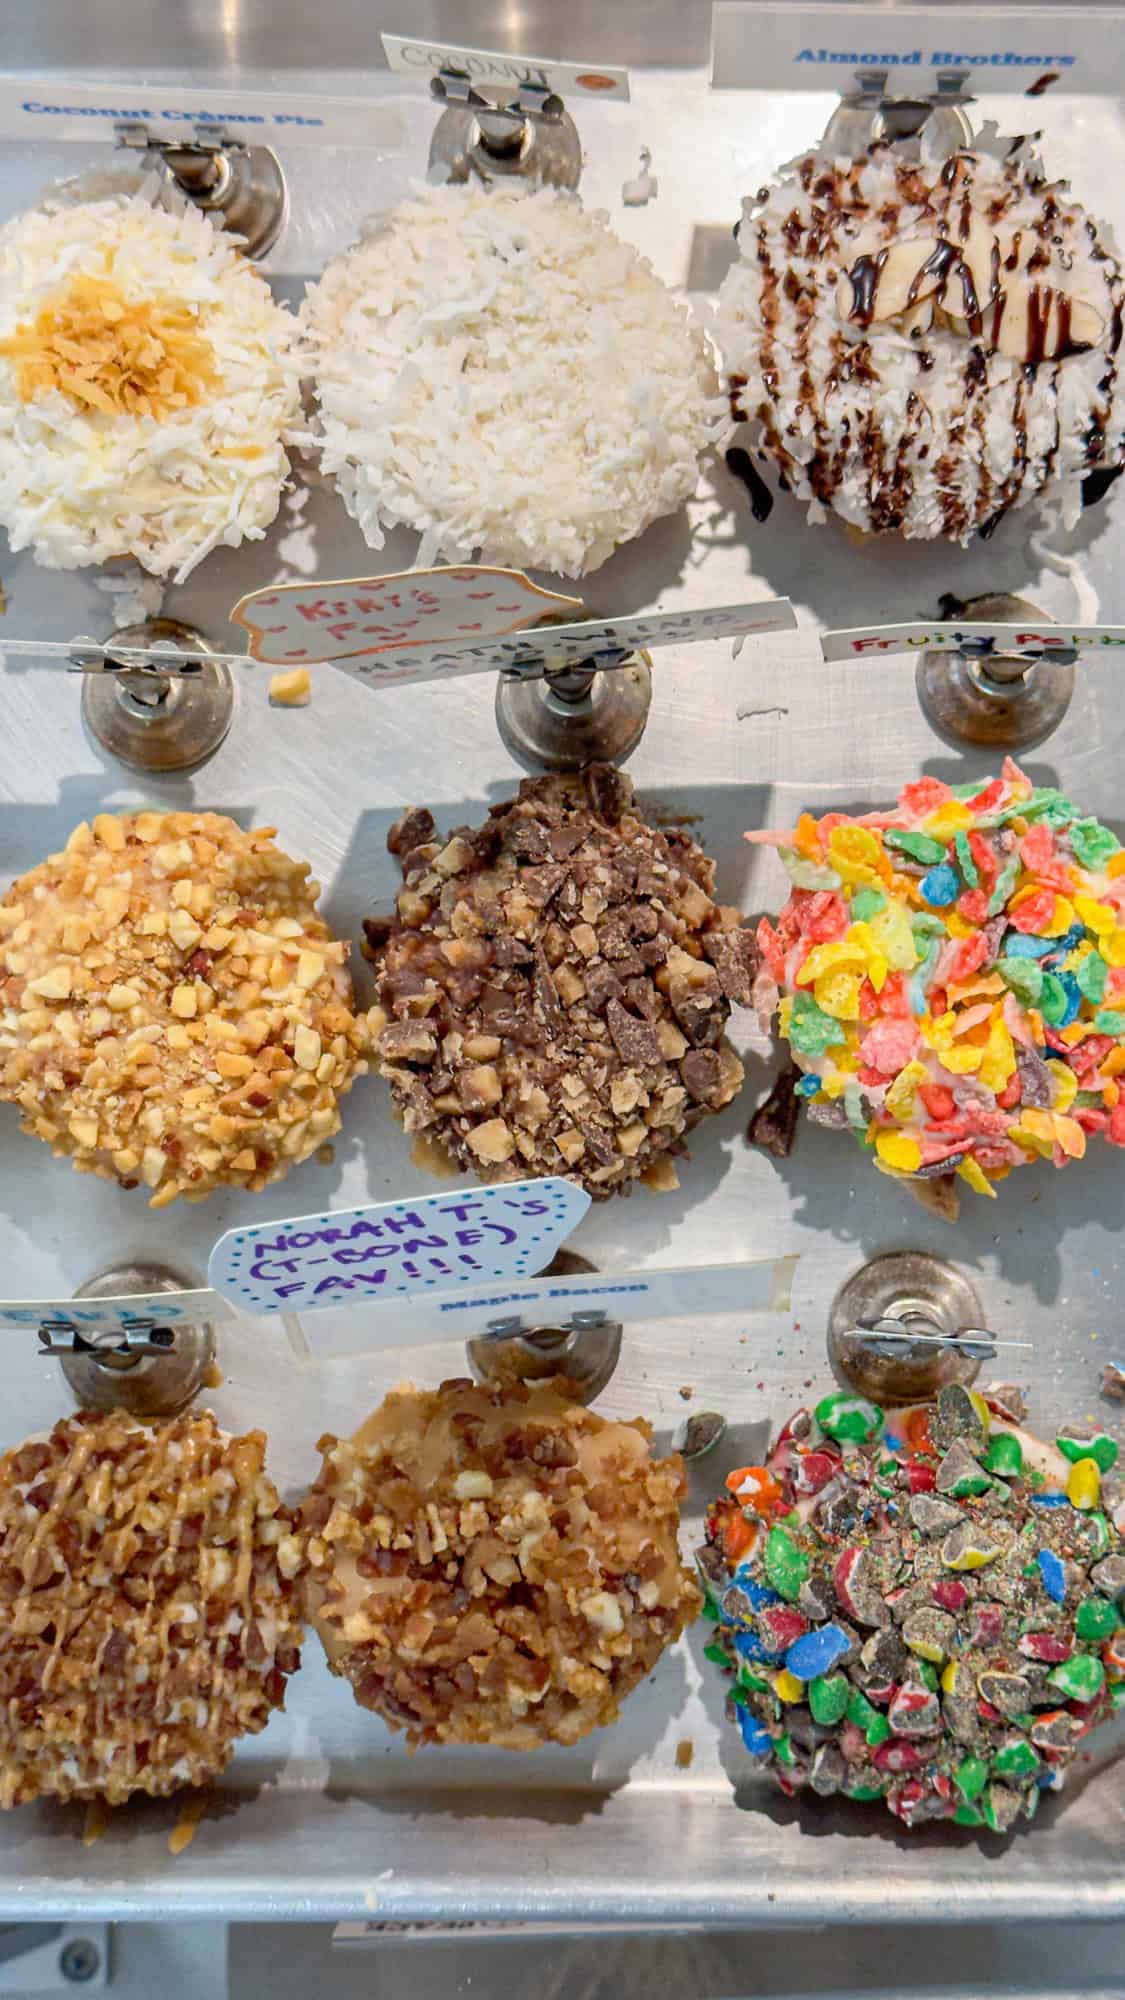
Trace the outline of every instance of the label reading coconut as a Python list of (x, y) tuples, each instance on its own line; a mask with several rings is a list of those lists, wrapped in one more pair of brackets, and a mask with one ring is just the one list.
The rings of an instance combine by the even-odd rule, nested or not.
[(397, 1201), (235, 1229), (220, 1238), (209, 1258), (208, 1275), (214, 1288), (247, 1313), (295, 1312), (377, 1298), (393, 1299), (449, 1291), (490, 1280), (510, 1283), (541, 1271), (590, 1208), (590, 1195), (563, 1177), (549, 1177)]
[(771, 0), (721, 0), (713, 7), (712, 84), (717, 88), (837, 90), (846, 96), (858, 89), (858, 72), (888, 71), (887, 95), (907, 96), (934, 92), (939, 75), (961, 74), (968, 95), (997, 91), (1039, 96), (1049, 89), (1119, 94), (1125, 79), (1120, 11), (1107, 7), (1010, 7), (834, 5), (810, 8), (778, 6)]
[(478, 565), (466, 565), (331, 582), (312, 581), (266, 587), (242, 597), (231, 613), (231, 621), (249, 631), (251, 657), (279, 668), (386, 655), (385, 673), (395, 678), (429, 678), (426, 673), (402, 675), (401, 656), (421, 665), (420, 649), (448, 648), (464, 641), (479, 643), (582, 611), (582, 600), (541, 589), (521, 571)]
[(985, 657), (1058, 658), (1060, 662), (1071, 662), (1078, 653), (1125, 647), (1125, 626), (1113, 625), (1069, 626), (1049, 624), (1038, 626), (964, 620), (889, 624), (829, 631), (820, 636), (822, 656), (826, 662), (928, 650), (959, 652)]
[(0, 137), (42, 141), (115, 142), (118, 126), (144, 126), (153, 140), (189, 143), (197, 126), (217, 127), (242, 144), (302, 144), (350, 146), (397, 152), (406, 144), (401, 106), (378, 96), (311, 96), (299, 91), (285, 95), (251, 90), (138, 83), (136, 79), (70, 83), (56, 75), (48, 77), (10, 76), (0, 79)]
[(426, 80), (446, 70), (467, 77), (473, 85), (520, 87), (529, 86), (538, 91), (566, 96), (582, 95), (625, 100), (629, 98), (628, 70), (600, 65), (563, 62), (443, 44), (383, 33), (380, 38), (390, 70)]

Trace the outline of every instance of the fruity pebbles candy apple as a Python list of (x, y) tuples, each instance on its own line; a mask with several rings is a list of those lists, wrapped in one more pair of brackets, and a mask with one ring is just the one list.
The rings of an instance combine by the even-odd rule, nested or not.
[(736, 1469), (707, 1515), (707, 1541), (697, 1558), (716, 1631), (706, 1653), (733, 1677), (728, 1708), (750, 1753), (772, 1771), (783, 1791), (883, 1802), (908, 1828), (937, 1819), (1002, 1833), (1035, 1814), (1043, 1790), (1058, 1790), (1083, 1738), (1125, 1702), (1125, 1578), (1120, 1491), (1111, 1485), (1118, 1447), (1106, 1434), (1065, 1433), (1050, 1447), (1020, 1428), (997, 1394), (980, 1395), (953, 1383), (931, 1404), (884, 1412), (857, 1395), (834, 1391), (790, 1419), (764, 1465)]
[(917, 1186), (956, 1175), (987, 1196), (1013, 1167), (1044, 1159), (1059, 1167), (1083, 1156), (1092, 1135), (1125, 1146), (1125, 1108), (1118, 1079), (1125, 1066), (1125, 851), (1114, 834), (1054, 789), (1038, 787), (1009, 759), (998, 779), (951, 788), (930, 776), (905, 786), (894, 809), (860, 816), (803, 814), (794, 833), (752, 832), (747, 839), (777, 845), (794, 888), (776, 924), (763, 918), (757, 933), (766, 966), (757, 991), (764, 1016), (777, 1008), (780, 1030), (803, 1074), (797, 1086), (816, 1121), (848, 1128), (882, 1171)]

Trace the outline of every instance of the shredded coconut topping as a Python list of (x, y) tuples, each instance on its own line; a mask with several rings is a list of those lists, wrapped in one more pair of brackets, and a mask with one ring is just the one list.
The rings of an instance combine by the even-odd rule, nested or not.
[(556, 190), (516, 193), (447, 185), (420, 193), (390, 213), (310, 290), (303, 312), (318, 397), (321, 459), (372, 548), (383, 547), (385, 527), (404, 524), (422, 531), (421, 563), (482, 552), (490, 559), (577, 577), (597, 567), (619, 546), (680, 506), (695, 488), (700, 455), (727, 427), (704, 335), (639, 254), (612, 235), (605, 220)]
[(956, 154), (943, 163), (908, 158), (878, 145), (853, 162), (808, 154), (744, 208), (738, 260), (721, 288), (716, 326), (734, 416), (752, 420), (791, 487), (819, 520), (827, 506), (864, 531), (967, 540), (1040, 496), (1059, 499), (1068, 524), (1077, 517), (1086, 476), (1125, 463), (1125, 390), (1118, 372), (1125, 285), (1100, 231), (1058, 183), (1046, 183), (1024, 145), (998, 160), (984, 150)]
[(0, 227), (0, 521), (16, 551), (28, 546), (47, 567), (74, 568), (132, 554), (149, 571), (182, 581), (211, 548), (260, 538), (275, 516), (289, 464), (281, 439), (299, 413), (299, 377), (293, 320), (233, 244), (198, 209), (157, 206), (155, 188), (80, 203), (56, 198)]

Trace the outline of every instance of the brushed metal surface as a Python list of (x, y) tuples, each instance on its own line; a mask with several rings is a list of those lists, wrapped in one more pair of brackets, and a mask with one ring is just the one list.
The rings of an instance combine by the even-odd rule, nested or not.
[[(825, 1803), (797, 1809), (756, 1777), (722, 1714), (722, 1678), (704, 1662), (699, 1628), (631, 1700), (619, 1725), (575, 1749), (521, 1758), (468, 1750), (410, 1756), (329, 1677), (313, 1643), (284, 1717), (242, 1747), (186, 1854), (166, 1852), (175, 1805), (129, 1810), (88, 1850), (77, 1811), (31, 1808), (0, 1822), (0, 1915), (195, 1915), (806, 1923), (1125, 1915), (1121, 1733), (1104, 1733), (1066, 1791), (1009, 1845), (926, 1829), (906, 1837), (888, 1816)], [(911, 661), (818, 664), (813, 629), (933, 612), (941, 592), (1023, 591), (1057, 618), (1120, 616), (1121, 489), (1047, 551), (1024, 515), (973, 550), (853, 544), (834, 524), (812, 531), (785, 495), (758, 526), (742, 488), (713, 462), (688, 508), (615, 557), (584, 586), (592, 613), (790, 595), (803, 629), (731, 655), (721, 644), (665, 650), (656, 662), (650, 724), (629, 770), (655, 811), (687, 823), (718, 860), (721, 897), (751, 910), (777, 909), (786, 885), (775, 857), (741, 842), (744, 827), (790, 823), (800, 807), (867, 809), (923, 770), (960, 780), (989, 770), (986, 755), (948, 751), (919, 712)], [(996, 1334), (1036, 1343), (1018, 1370), (1041, 1428), (1066, 1416), (1107, 1426), (1117, 1413), (1098, 1396), (1100, 1365), (1122, 1341), (1121, 1174), (1107, 1152), (1065, 1172), (1019, 1172), (992, 1202), (968, 1198), (955, 1229), (918, 1209), (831, 1132), (810, 1126), (783, 1165), (745, 1147), (744, 1124), (773, 1071), (766, 1046), (747, 1014), (734, 1023), (749, 1073), (745, 1096), (695, 1136), (679, 1193), (599, 1205), (572, 1244), (601, 1269), (800, 1252), (791, 1316), (626, 1327), (621, 1365), (598, 1407), (652, 1417), (663, 1443), (690, 1408), (722, 1410), (730, 1430), (695, 1471), (685, 1542), (728, 1469), (762, 1447), (768, 1427), (829, 1378), (824, 1340), (831, 1298), (852, 1269), (881, 1250), (926, 1249), (963, 1267)], [(139, 781), (105, 759), (82, 732), (78, 678), (15, 666), (6, 674), (0, 750), (0, 867), (14, 876), (60, 843), (77, 820), (105, 805), (198, 803), (279, 828), (286, 847), (313, 860), (331, 920), (349, 938), (396, 887), (385, 832), (405, 801), (427, 800), (448, 825), (477, 818), (518, 781), (497, 735), (489, 680), (375, 694), (326, 667), (307, 710), (270, 710), (264, 668), (245, 669), (233, 729), (212, 762), (193, 776)], [(831, 100), (710, 96), (702, 72), (638, 74), (632, 102), (586, 112), (584, 197), (703, 303), (726, 269), (739, 197), (824, 127)], [(309, 1166), (253, 1202), (234, 1194), (152, 1215), (136, 1195), (75, 1176), (0, 1115), (0, 1266), (23, 1295), (72, 1287), (111, 1259), (166, 1258), (202, 1277), (210, 1243), (233, 1223), (427, 1189), (377, 1082), (352, 1092), (332, 1166)], [(332, 1323), (319, 1318), (300, 1329), (240, 1320), (219, 1329), (223, 1384), (210, 1399), (224, 1424), (268, 1429), (274, 1473), (288, 1491), (310, 1476), (321, 1430), (347, 1430), (406, 1369), (395, 1353), (328, 1361)], [(354, 575), (408, 565), (417, 541), (403, 532), (373, 558), (330, 491), (300, 486), (263, 544), (214, 556), (165, 606), (223, 643), (226, 611), (247, 588), (300, 574)], [(434, 113), (421, 95), (406, 99), (409, 157), (289, 155), (292, 221), (268, 263), (279, 291), (292, 299), (372, 207), (395, 198), (423, 166)], [(1120, 667), (1082, 665), (1067, 720), (1029, 763), (1122, 831)], [(1125, 232), (1125, 180), (1104, 170), (1125, 144), (1122, 112), (1102, 102), (1036, 102), (1051, 161)], [(107, 627), (107, 601), (90, 575), (48, 575), (0, 553), (10, 634), (61, 637)], [(64, 1407), (56, 1367), (14, 1332), (5, 1338), (4, 1444), (44, 1426)], [(78, 161), (74, 150), (7, 151), (0, 161), (0, 206), (10, 213)], [(619, 193), (647, 142), (662, 191), (650, 208), (624, 210)], [(409, 1372), (426, 1384), (465, 1367), (456, 1346), (413, 1352)], [(1028, 105), (997, 104), (1007, 130), (1029, 122)], [(186, 8), (167, 27), (174, 43), (204, 12)]]

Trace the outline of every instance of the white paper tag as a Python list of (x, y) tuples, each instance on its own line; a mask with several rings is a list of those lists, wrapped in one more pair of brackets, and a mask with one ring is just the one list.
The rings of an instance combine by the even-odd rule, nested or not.
[(820, 637), (822, 656), (826, 662), (911, 652), (921, 649), (972, 653), (980, 657), (1036, 657), (1058, 651), (1070, 658), (1075, 650), (1092, 653), (1125, 646), (1125, 625), (1065, 626), (1051, 623), (1040, 626), (992, 623), (970, 620), (936, 622), (895, 623), (828, 631)]
[(133, 79), (67, 83), (57, 75), (45, 77), (0, 77), (0, 138), (32, 139), (40, 143), (114, 141), (118, 123), (143, 124), (156, 140), (190, 141), (196, 124), (217, 125), (244, 144), (314, 144), (401, 151), (407, 142), (401, 106), (392, 99), (373, 94), (341, 97), (193, 86), (148, 84)]
[(380, 1299), (399, 1303), (404, 1299), (498, 1280), (512, 1282), (542, 1270), (588, 1210), (591, 1196), (575, 1183), (557, 1176), (485, 1187), (458, 1189), (434, 1195), (263, 1224), (226, 1232), (212, 1251), (207, 1272), (212, 1286), (247, 1313), (299, 1312)]
[(431, 42), (384, 33), (380, 37), (390, 70), (426, 80), (446, 68), (466, 74), (474, 85), (518, 87), (524, 84), (561, 95), (629, 99), (628, 71), (617, 67), (556, 61)]
[(465, 565), (327, 582), (309, 581), (265, 587), (240, 598), (229, 617), (250, 634), (250, 655), (257, 661), (277, 666), (343, 661), (348, 658), (421, 653), (465, 640), (480, 642), (532, 627), (545, 619), (561, 620), (585, 609), (580, 599), (541, 589), (521, 571), (482, 565)]
[(34, 1328), (53, 1325), (60, 1333), (70, 1328), (89, 1334), (135, 1329), (144, 1321), (163, 1326), (186, 1325), (232, 1316), (234, 1308), (209, 1287), (188, 1290), (114, 1296), (98, 1299), (45, 1299), (0, 1301), (0, 1326)]
[(789, 1311), (796, 1256), (734, 1264), (531, 1279), (520, 1283), (471, 1285), (455, 1295), (448, 1292), (414, 1296), (406, 1309), (384, 1296), (362, 1315), (339, 1315), (323, 1328), (309, 1328), (311, 1353), (323, 1359), (483, 1335), (515, 1320), (523, 1331), (565, 1325), (577, 1313), (598, 1311), (611, 1321), (708, 1318), (720, 1315)]
[(772, 0), (718, 0), (713, 8), (712, 83), (715, 88), (856, 90), (856, 70), (888, 69), (888, 95), (925, 94), (935, 89), (938, 72), (966, 71), (966, 91), (974, 96), (993, 91), (1039, 95), (1046, 89), (1119, 94), (1125, 81), (1125, 40), (1118, 8), (1062, 5), (1054, 7), (901, 6), (836, 4), (818, 7), (779, 6)]

